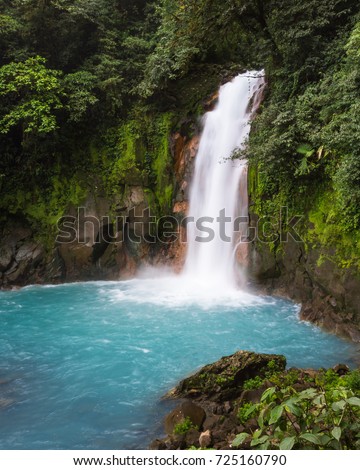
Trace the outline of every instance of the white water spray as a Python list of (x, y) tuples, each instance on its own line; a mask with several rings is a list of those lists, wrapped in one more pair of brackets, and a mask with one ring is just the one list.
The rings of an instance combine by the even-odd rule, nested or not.
[(188, 250), (184, 270), (185, 277), (204, 282), (208, 287), (215, 286), (217, 291), (223, 287), (227, 290), (237, 285), (236, 258), (236, 245), (248, 227), (243, 222), (235, 232), (234, 225), (236, 218), (248, 215), (247, 160), (230, 160), (234, 150), (244, 148), (250, 131), (250, 121), (259, 104), (261, 90), (264, 84), (264, 71), (260, 72), (248, 72), (240, 75), (220, 88), (219, 101), (214, 110), (204, 116), (204, 128), (196, 158), (194, 175), (190, 193), (189, 217), (195, 221), (188, 224)]

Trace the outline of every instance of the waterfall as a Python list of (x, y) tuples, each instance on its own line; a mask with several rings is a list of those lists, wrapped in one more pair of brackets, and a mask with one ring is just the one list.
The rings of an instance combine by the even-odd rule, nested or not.
[(238, 275), (236, 267), (236, 258), (241, 256), (241, 237), (246, 235), (248, 225), (239, 219), (239, 227), (234, 227), (235, 220), (241, 216), (246, 218), (248, 214), (247, 161), (230, 158), (236, 149), (243, 149), (249, 135), (251, 118), (259, 104), (262, 89), (264, 85), (264, 72), (251, 71), (240, 75), (220, 88), (218, 103), (214, 110), (204, 115), (204, 125), (195, 162), (195, 169), (190, 191), (190, 199), (187, 230), (187, 254), (184, 269), (184, 275), (189, 278), (205, 281), (208, 285), (218, 288), (238, 285)]

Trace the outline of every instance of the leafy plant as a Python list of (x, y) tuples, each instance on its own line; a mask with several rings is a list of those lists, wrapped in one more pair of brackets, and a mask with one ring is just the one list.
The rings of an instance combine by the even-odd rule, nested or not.
[(174, 434), (182, 435), (187, 433), (190, 429), (197, 429), (197, 426), (194, 425), (191, 420), (190, 417), (186, 417), (174, 426)]
[(342, 383), (344, 387), (351, 389), (355, 394), (359, 394), (360, 390), (360, 370), (355, 370), (339, 378), (340, 383)]
[(360, 398), (356, 397), (352, 391), (343, 387), (333, 388), (327, 391), (310, 388), (298, 392), (291, 387), (280, 389), (273, 387), (266, 390), (262, 395), (257, 419), (258, 427), (252, 434), (245, 432), (238, 435), (233, 442), (234, 447), (240, 446), (246, 442), (252, 447), (258, 449), (273, 449), (288, 450), (293, 448), (300, 449), (360, 449)]
[(259, 388), (263, 383), (264, 382), (264, 378), (258, 376), (251, 379), (246, 380), (243, 385), (243, 389), (246, 390), (250, 390)]
[(271, 360), (270, 360), (267, 365), (267, 371), (272, 372), (279, 371), (279, 367), (277, 363), (275, 362), (277, 361)]
[(257, 404), (245, 402), (241, 406), (238, 411), (238, 412), (237, 416), (241, 424), (245, 424), (248, 420), (256, 416), (259, 408), (259, 405)]
[(12, 127), (22, 123), (24, 133), (36, 132), (40, 134), (52, 132), (57, 128), (57, 124), (55, 112), (63, 107), (61, 99), (64, 95), (60, 82), (61, 72), (46, 68), (46, 60), (40, 56), (36, 56), (23, 62), (13, 62), (0, 68), (0, 96), (6, 101), (5, 110), (0, 120), (0, 133), (8, 133)]
[(76, 122), (80, 121), (91, 107), (98, 102), (98, 98), (94, 95), (94, 89), (96, 81), (96, 77), (90, 73), (85, 71), (81, 71), (66, 75), (63, 81), (64, 86), (67, 96), (67, 104), (66, 106), (69, 112), (69, 120)]
[(275, 385), (283, 388), (285, 387), (294, 385), (299, 379), (299, 371), (296, 369), (291, 369), (283, 373), (282, 372), (270, 374), (270, 372), (267, 376), (270, 382)]

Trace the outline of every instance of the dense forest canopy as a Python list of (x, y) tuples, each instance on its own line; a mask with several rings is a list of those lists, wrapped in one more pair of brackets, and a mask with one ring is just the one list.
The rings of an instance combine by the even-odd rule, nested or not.
[[(271, 212), (276, 205), (287, 204), (295, 210), (308, 211), (316, 235), (323, 244), (338, 243), (344, 248), (337, 262), (354, 264), (360, 243), (357, 231), (360, 226), (360, 98), (360, 7), (357, 0), (97, 0), (0, 0), (0, 148), (0, 190), (7, 196), (2, 198), (1, 206), (5, 211), (15, 213), (24, 209), (26, 200), (36, 204), (39, 194), (54, 189), (54, 178), (70, 177), (94, 164), (93, 143), (104, 148), (109, 159), (105, 166), (122, 157), (121, 146), (114, 147), (115, 128), (123, 126), (127, 119), (142, 121), (146, 115), (171, 111), (178, 115), (170, 126), (176, 127), (184, 116), (201, 112), (202, 78), (212, 78), (213, 91), (223, 78), (246, 68), (265, 68), (269, 85), (264, 106), (255, 123), (248, 152), (250, 163), (256, 167), (256, 190), (252, 196), (258, 212)], [(33, 209), (25, 215), (37, 218)], [(75, 190), (74, 202), (82, 191)]]

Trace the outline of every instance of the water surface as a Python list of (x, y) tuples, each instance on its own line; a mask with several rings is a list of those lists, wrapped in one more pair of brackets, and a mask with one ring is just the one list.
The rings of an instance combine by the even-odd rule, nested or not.
[(327, 367), (339, 362), (353, 363), (356, 352), (353, 345), (298, 320), (298, 306), (284, 300), (254, 296), (237, 291), (218, 291), (213, 285), (207, 290), (195, 282), (179, 283), (177, 278), (164, 278), (154, 275), (152, 280), (144, 279), (114, 283), (84, 283), (47, 287), (29, 287), (15, 292), (0, 292), (0, 449), (125, 449), (146, 448), (150, 440), (161, 433), (160, 423), (170, 405), (161, 403), (160, 397), (181, 379), (201, 366), (241, 349), (270, 353), (283, 353), (288, 357), (288, 366)]

